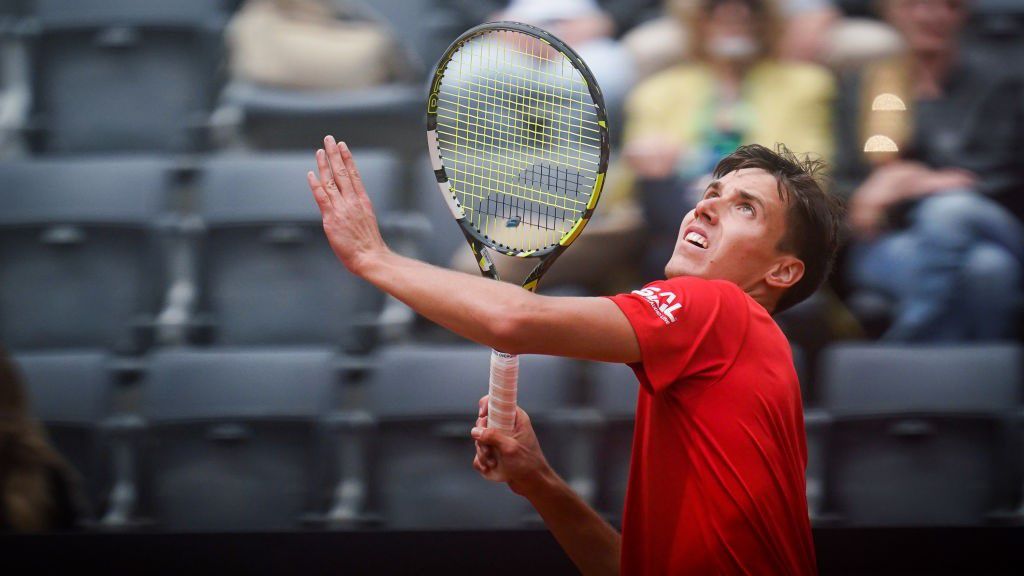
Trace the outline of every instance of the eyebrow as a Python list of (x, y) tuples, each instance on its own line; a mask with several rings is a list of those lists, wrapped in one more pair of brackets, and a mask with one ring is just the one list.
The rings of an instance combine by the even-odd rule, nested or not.
[[(738, 189), (737, 192), (741, 198), (757, 205), (762, 213), (766, 212), (767, 209), (762, 199), (754, 194), (744, 189)], [(705, 194), (710, 191), (720, 191), (722, 187), (721, 183), (718, 179), (709, 184), (705, 191)]]
[(741, 198), (754, 203), (758, 205), (763, 214), (766, 210), (764, 202), (757, 196), (748, 191), (740, 188), (737, 192)]

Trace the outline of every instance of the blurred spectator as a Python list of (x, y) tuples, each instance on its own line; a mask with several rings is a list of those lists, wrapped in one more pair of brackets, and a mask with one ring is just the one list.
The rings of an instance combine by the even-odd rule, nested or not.
[[(786, 59), (818, 62), (837, 69), (855, 68), (869, 61), (894, 54), (900, 47), (899, 37), (888, 25), (869, 18), (847, 18), (836, 8), (834, 0), (776, 0), (775, 4), (785, 19), (785, 23), (778, 31), (779, 56)], [(671, 65), (693, 57), (688, 38), (692, 33), (691, 25), (692, 13), (700, 4), (700, 0), (665, 0), (665, 17), (653, 20), (637, 27), (622, 40), (637, 63), (638, 74), (643, 77)]]
[(781, 142), (797, 153), (811, 153), (828, 161), (832, 154), (831, 108), (835, 87), (830, 72), (813, 64), (782, 62), (775, 57), (781, 22), (767, 0), (703, 0), (691, 14), (691, 51), (694, 61), (665, 70), (639, 84), (627, 102), (623, 155), (630, 170), (619, 170), (610, 184), (622, 194), (636, 196), (643, 206), (651, 241), (645, 277), (656, 277), (673, 246), (679, 217), (694, 205), (705, 184), (703, 179), (720, 159), (741, 144), (756, 143), (770, 145)]
[(69, 530), (74, 529), (80, 517), (83, 501), (78, 490), (77, 474), (49, 444), (41, 426), (30, 414), (28, 396), (15, 367), (4, 350), (0, 347), (0, 532), (35, 532)]
[(901, 32), (908, 48), (907, 54), (871, 66), (848, 79), (839, 105), (840, 153), (837, 172), (840, 188), (851, 195), (849, 219), (857, 242), (851, 249), (849, 275), (855, 288), (885, 295), (897, 301), (896, 317), (885, 337), (895, 340), (942, 341), (1002, 339), (1012, 336), (1017, 322), (1024, 251), (1024, 162), (1020, 157), (1024, 144), (1024, 95), (1020, 79), (1004, 73), (1003, 62), (966, 57), (959, 48), (958, 37), (968, 17), (966, 0), (885, 0), (883, 7), (887, 20)]
[(406, 77), (410, 72), (396, 40), (386, 25), (352, 9), (342, 9), (329, 0), (246, 0), (230, 23), (227, 32), (227, 40), (230, 56), (229, 63), (232, 79), (270, 86), (313, 89), (357, 89), (383, 84)]
[(613, 124), (625, 98), (635, 79), (632, 61), (628, 53), (614, 37), (615, 24), (610, 15), (601, 9), (594, 0), (513, 0), (507, 9), (494, 16), (491, 20), (509, 20), (541, 27), (562, 40), (577, 52), (590, 69), (601, 88)]
[(783, 0), (782, 4), (787, 20), (784, 36), (780, 48), (780, 55), (784, 58), (819, 62), (835, 69), (847, 69), (856, 68), (870, 61), (896, 53), (901, 47), (899, 36), (892, 28), (874, 19), (845, 17), (835, 4), (835, 0)]

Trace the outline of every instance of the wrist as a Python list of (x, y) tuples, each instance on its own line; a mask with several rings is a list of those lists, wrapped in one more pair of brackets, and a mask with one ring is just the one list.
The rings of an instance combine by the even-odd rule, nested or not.
[(541, 500), (558, 491), (560, 487), (567, 486), (565, 483), (550, 466), (546, 465), (536, 473), (527, 478), (517, 482), (513, 490), (536, 505), (536, 500)]
[(353, 259), (351, 270), (355, 274), (360, 277), (371, 281), (375, 273), (385, 266), (393, 254), (387, 247), (383, 247), (376, 250), (363, 252)]

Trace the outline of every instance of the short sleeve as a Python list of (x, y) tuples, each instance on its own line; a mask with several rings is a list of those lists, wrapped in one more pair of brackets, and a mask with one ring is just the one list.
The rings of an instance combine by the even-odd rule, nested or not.
[(651, 283), (639, 290), (610, 297), (628, 319), (636, 335), (641, 351), (641, 362), (631, 365), (640, 381), (650, 392), (657, 393), (683, 381), (699, 383), (717, 381), (732, 364), (744, 339), (749, 318), (748, 298), (736, 285), (723, 281), (682, 277)]

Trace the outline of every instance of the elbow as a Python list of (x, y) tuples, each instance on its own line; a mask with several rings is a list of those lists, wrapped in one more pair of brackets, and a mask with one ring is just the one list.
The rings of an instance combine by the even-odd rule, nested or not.
[(517, 311), (505, 310), (497, 314), (489, 322), (489, 345), (496, 350), (507, 353), (517, 355), (527, 353), (526, 346), (528, 344), (529, 322), (521, 312)]
[(534, 352), (530, 344), (536, 340), (537, 320), (538, 312), (530, 300), (536, 297), (530, 293), (530, 299), (503, 307), (494, 312), (488, 323), (489, 329), (489, 345), (493, 348), (502, 352), (519, 355)]

